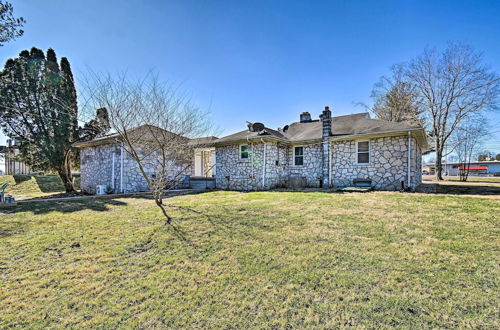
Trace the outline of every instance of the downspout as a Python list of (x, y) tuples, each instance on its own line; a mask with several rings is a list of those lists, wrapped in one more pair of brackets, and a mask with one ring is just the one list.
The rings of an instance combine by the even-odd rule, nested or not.
[(111, 172), (112, 179), (111, 186), (114, 194), (115, 192), (116, 194), (115, 189), (115, 153), (113, 150), (112, 157), (112, 174)]
[[(328, 182), (329, 184), (328, 188), (332, 187), (332, 153), (333, 155), (332, 150), (333, 146), (330, 144), (330, 147), (328, 148), (329, 152), (328, 156), (329, 160), (328, 164), (329, 168), (328, 170), (329, 172), (329, 178)], [(329, 140), (328, 143), (330, 143), (331, 142)]]
[(263, 167), (262, 180), (262, 184), (264, 190), (265, 188), (265, 181), (266, 163), (266, 150), (267, 144), (261, 138), (261, 142), (263, 143), (263, 164), (262, 169)]
[(123, 143), (121, 146), (120, 163), (120, 192), (124, 193), (123, 182), (123, 177), (124, 159), (124, 152)]
[(411, 180), (411, 131), (408, 131), (408, 159), (407, 178), (407, 184), (408, 188), (410, 188)]
[[(249, 138), (247, 135), (247, 139), (246, 137), (248, 148), (250, 153), (249, 155), (249, 159), (251, 167), (251, 174), (250, 179), (253, 180), (254, 176), (254, 159), (253, 144), (250, 143)], [(256, 186), (255, 189), (257, 189)], [(251, 150), (250, 148), (251, 146)]]

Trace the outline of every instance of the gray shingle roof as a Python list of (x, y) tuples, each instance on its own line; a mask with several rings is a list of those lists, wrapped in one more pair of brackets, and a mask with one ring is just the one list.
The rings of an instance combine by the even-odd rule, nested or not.
[[(132, 139), (136, 141), (152, 141), (156, 138), (160, 137), (171, 139), (174, 137), (184, 140), (190, 140), (188, 139), (176, 134), (155, 126), (145, 124), (127, 130), (127, 135)], [(82, 148), (100, 145), (109, 144), (115, 144), (120, 143), (121, 139), (121, 135), (118, 133), (113, 133), (108, 135), (102, 136), (89, 141), (77, 142), (73, 144), (73, 147)]]
[(192, 146), (207, 146), (211, 145), (218, 140), (218, 138), (214, 136), (209, 136), (207, 137), (203, 137), (190, 139), (189, 143), (188, 144)]
[[(399, 123), (376, 119), (370, 119), (368, 113), (359, 113), (355, 114), (332, 117), (332, 136), (359, 135), (372, 134), (413, 130), (419, 129), (419, 127), (410, 125), (403, 123)], [(262, 132), (253, 132), (246, 130), (223, 137), (214, 142), (217, 144), (240, 141), (255, 138), (272, 137), (290, 142), (317, 140), (322, 139), (322, 123), (318, 120), (305, 123), (295, 122), (278, 131), (266, 127)]]
[[(304, 123), (296, 122), (286, 126), (282, 129), (276, 130), (266, 127), (263, 130), (256, 132), (249, 131), (248, 129), (223, 137), (219, 139), (213, 136), (194, 139), (189, 139), (189, 145), (194, 146), (213, 146), (215, 145), (270, 137), (287, 142), (296, 142), (318, 140), (322, 139), (322, 123), (318, 119), (313, 121)], [(354, 114), (332, 117), (332, 136), (336, 137), (356, 135), (363, 135), (396, 132), (402, 132), (412, 130), (421, 130), (420, 139), (427, 143), (424, 132), (420, 127), (407, 124), (369, 118), (369, 114), (367, 112)], [(101, 144), (116, 143), (119, 139), (119, 134), (115, 133), (89, 141), (73, 144), (77, 147), (84, 147), (93, 146)], [(144, 127), (140, 126), (133, 129), (130, 131), (139, 131)]]

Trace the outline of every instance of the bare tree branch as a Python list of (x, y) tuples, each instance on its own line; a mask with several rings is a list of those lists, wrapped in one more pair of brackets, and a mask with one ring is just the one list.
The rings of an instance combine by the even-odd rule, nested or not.
[(92, 108), (103, 107), (108, 110), (110, 127), (118, 134), (117, 140), (136, 164), (154, 198), (156, 205), (160, 208), (168, 224), (172, 220), (163, 201), (167, 190), (178, 187), (184, 176), (190, 174), (194, 154), (193, 150), (192, 139), (210, 135), (214, 131), (208, 113), (202, 111), (184, 94), (180, 93), (178, 89), (160, 82), (157, 75), (151, 73), (139, 80), (131, 80), (125, 74), (114, 76), (91, 73), (85, 84), (88, 99), (93, 100), (89, 103)]
[(404, 66), (404, 78), (406, 82), (414, 87), (420, 103), (427, 112), (426, 118), (431, 128), (430, 133), (435, 142), (436, 160), (436, 173), (437, 179), (442, 180), (442, 160), (445, 145), (455, 131), (465, 122), (469, 122), (485, 111), (498, 110), (500, 93), (500, 77), (483, 63), (482, 54), (475, 51), (469, 46), (458, 44), (450, 44), (444, 52), (439, 53), (434, 49), (427, 49), (419, 56)]

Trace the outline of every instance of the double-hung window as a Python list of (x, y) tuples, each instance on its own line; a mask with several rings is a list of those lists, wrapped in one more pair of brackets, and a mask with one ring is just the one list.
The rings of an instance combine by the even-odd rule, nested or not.
[(303, 165), (304, 161), (303, 157), (304, 157), (303, 151), (303, 147), (294, 147), (294, 165), (299, 166)]
[(357, 144), (357, 163), (365, 165), (370, 164), (370, 142), (368, 141), (358, 141)]
[(249, 158), (249, 146), (247, 145), (240, 145), (240, 159), (243, 160), (248, 160)]

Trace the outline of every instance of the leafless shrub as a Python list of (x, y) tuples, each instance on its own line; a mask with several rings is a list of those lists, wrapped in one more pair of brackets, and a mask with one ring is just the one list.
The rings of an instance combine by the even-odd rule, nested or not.
[(470, 164), (483, 140), (487, 135), (487, 121), (482, 117), (477, 117), (467, 121), (463, 121), (456, 129), (450, 138), (450, 142), (453, 151), (457, 157), (459, 169), (460, 181), (467, 181), (470, 171)]
[(190, 143), (190, 139), (209, 135), (214, 131), (208, 113), (199, 109), (188, 97), (173, 86), (160, 82), (157, 76), (150, 74), (141, 80), (133, 80), (124, 75), (113, 76), (91, 73), (86, 78), (84, 82), (86, 102), (91, 108), (104, 108), (108, 110), (110, 126), (114, 132), (118, 134), (118, 141), (135, 162), (138, 169), (144, 178), (152, 194), (156, 204), (162, 211), (168, 223), (172, 220), (163, 201), (167, 190), (178, 187), (185, 175), (190, 173), (193, 157), (193, 147)]

